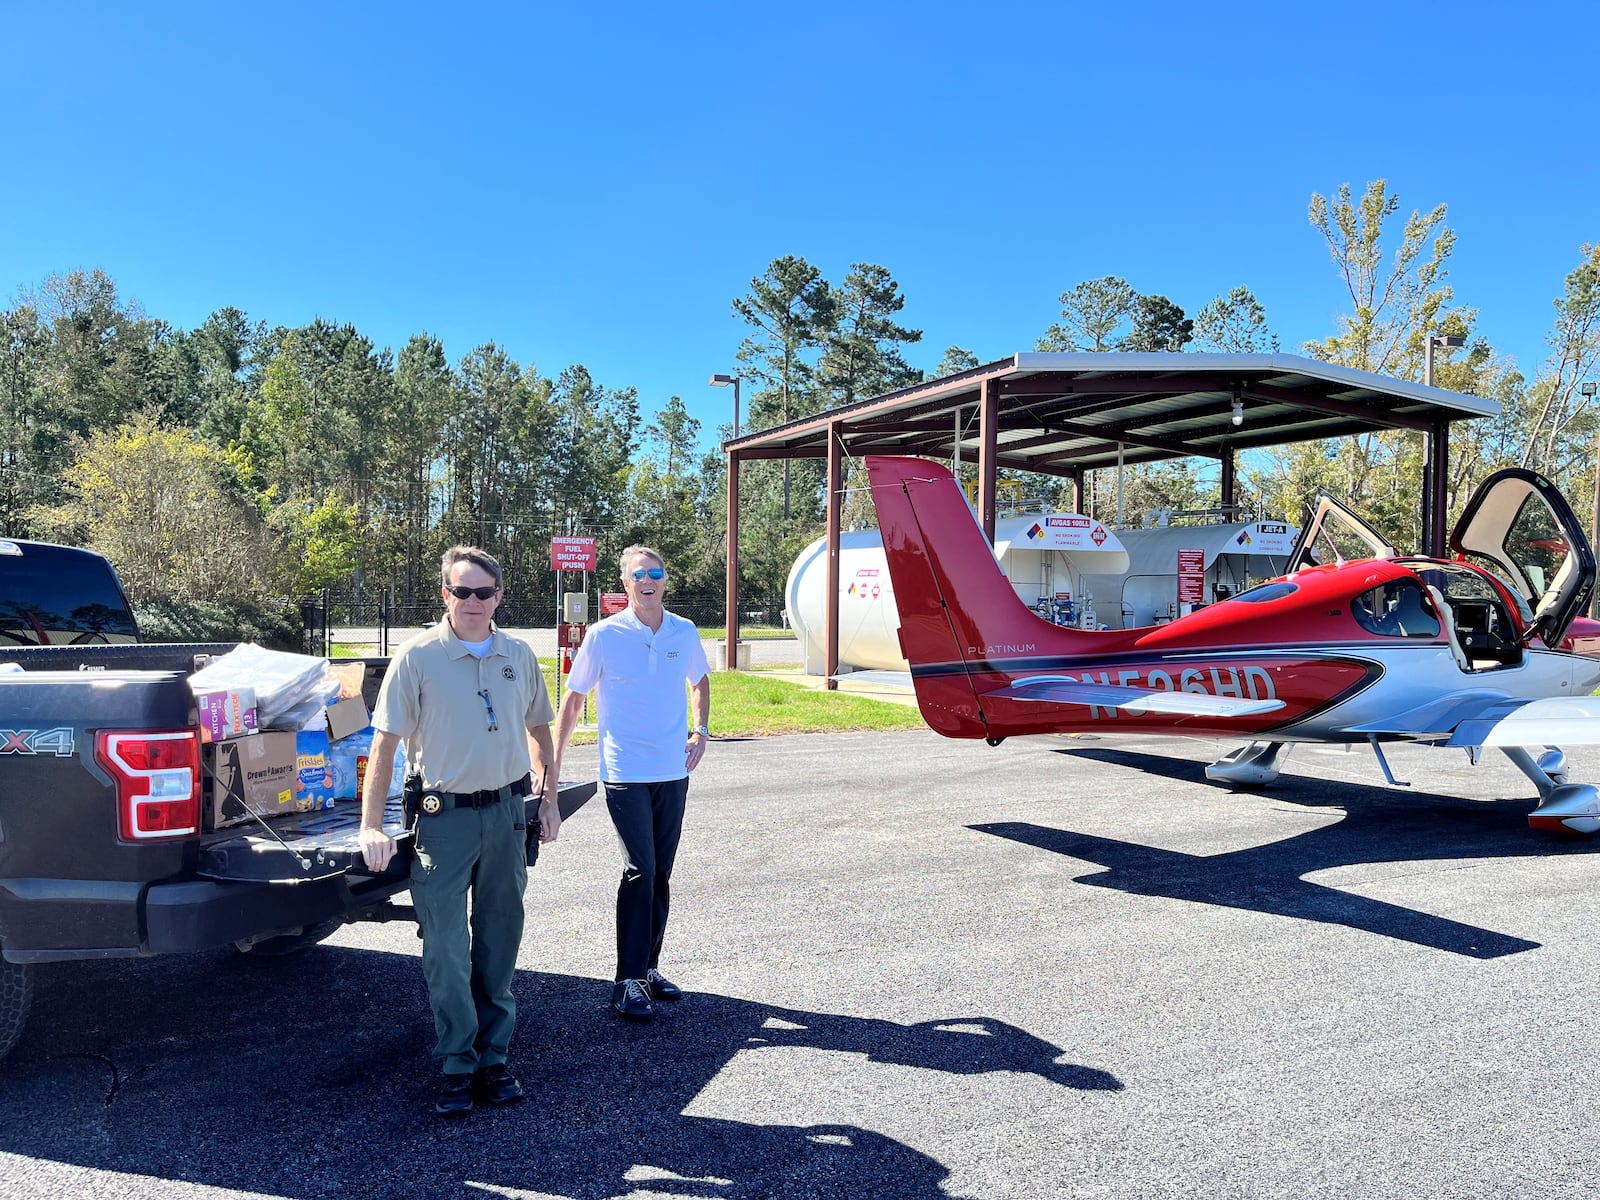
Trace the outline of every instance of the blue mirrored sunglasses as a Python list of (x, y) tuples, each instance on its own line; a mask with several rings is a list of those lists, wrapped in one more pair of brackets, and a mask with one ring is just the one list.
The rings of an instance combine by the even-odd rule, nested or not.
[(631, 572), (631, 576), (634, 581), (641, 581), (648, 577), (649, 579), (659, 581), (665, 577), (665, 573), (664, 568), (659, 568), (637, 569)]

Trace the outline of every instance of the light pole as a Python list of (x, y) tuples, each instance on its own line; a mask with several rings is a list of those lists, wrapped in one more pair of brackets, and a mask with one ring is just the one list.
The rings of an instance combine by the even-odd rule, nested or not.
[(1435, 347), (1446, 348), (1458, 348), (1465, 345), (1464, 337), (1454, 335), (1428, 334), (1425, 340), (1425, 352), (1423, 384), (1429, 387), (1433, 386), (1433, 361)]
[(725, 387), (731, 384), (733, 388), (733, 436), (736, 440), (740, 435), (740, 387), (741, 377), (724, 374), (713, 374), (709, 380), (710, 386)]

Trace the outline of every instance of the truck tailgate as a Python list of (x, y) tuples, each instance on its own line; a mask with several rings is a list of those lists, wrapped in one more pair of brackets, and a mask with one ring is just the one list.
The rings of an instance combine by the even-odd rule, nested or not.
[[(293, 884), (343, 875), (368, 875), (359, 846), (360, 806), (352, 801), (334, 809), (256, 821), (213, 834), (201, 847), (196, 870), (200, 876), (222, 881)], [(404, 829), (399, 797), (391, 797), (385, 813), (384, 828), (400, 845), (400, 851), (383, 876), (404, 874), (409, 872), (411, 831)], [(559, 805), (563, 821), (594, 795), (597, 783), (591, 782), (562, 782), (559, 786)], [(537, 796), (524, 800), (529, 822), (536, 817)]]

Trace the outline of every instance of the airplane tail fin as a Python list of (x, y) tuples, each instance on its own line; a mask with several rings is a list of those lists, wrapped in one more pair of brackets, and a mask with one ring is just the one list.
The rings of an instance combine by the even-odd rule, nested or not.
[[(910, 665), (922, 716), (934, 730), (951, 737), (989, 737), (977, 679), (986, 673), (1028, 669), (1038, 657), (1081, 649), (1097, 635), (1060, 628), (1040, 618), (1021, 601), (1004, 575), (958, 484), (947, 469), (927, 459), (868, 455), (865, 460), (900, 618), (900, 646)], [(985, 681), (1001, 687), (1002, 676)]]

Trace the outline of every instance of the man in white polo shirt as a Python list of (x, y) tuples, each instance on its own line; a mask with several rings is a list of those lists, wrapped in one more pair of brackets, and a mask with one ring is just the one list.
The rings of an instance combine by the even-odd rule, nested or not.
[(506, 1063), (517, 1011), (511, 988), (523, 930), (527, 848), (524, 798), (540, 788), (540, 841), (554, 841), (560, 825), (549, 697), (531, 648), (494, 627), (491, 619), (501, 599), (501, 567), (495, 558), (479, 548), (458, 546), (446, 551), (441, 562), (445, 620), (402, 645), (391, 661), (373, 715), (374, 737), (363, 798), (360, 842), (368, 869), (382, 872), (395, 852), (395, 842), (382, 828), (395, 748), (404, 739), (409, 771), (420, 777), (410, 889), (423, 935), (422, 961), (437, 1037), (433, 1054), (443, 1068), (434, 1112), (459, 1117), (473, 1110), (474, 1097), (499, 1106), (522, 1100), (522, 1089)]
[[(588, 633), (575, 656), (557, 724), (557, 764), (575, 730), (586, 695), (597, 687), (597, 716), (600, 745), (600, 778), (625, 859), (617, 900), (617, 965), (611, 1005), (623, 1017), (645, 1021), (654, 1016), (654, 1001), (678, 1000), (683, 993), (657, 970), (670, 906), (670, 877), (680, 838), (690, 774), (700, 762), (707, 744), (710, 701), (709, 666), (695, 625), (665, 610), (666, 567), (659, 551), (635, 544), (620, 554), (621, 581), (630, 601), (627, 610), (598, 622)], [(689, 728), (686, 684), (693, 697), (693, 727)]]

